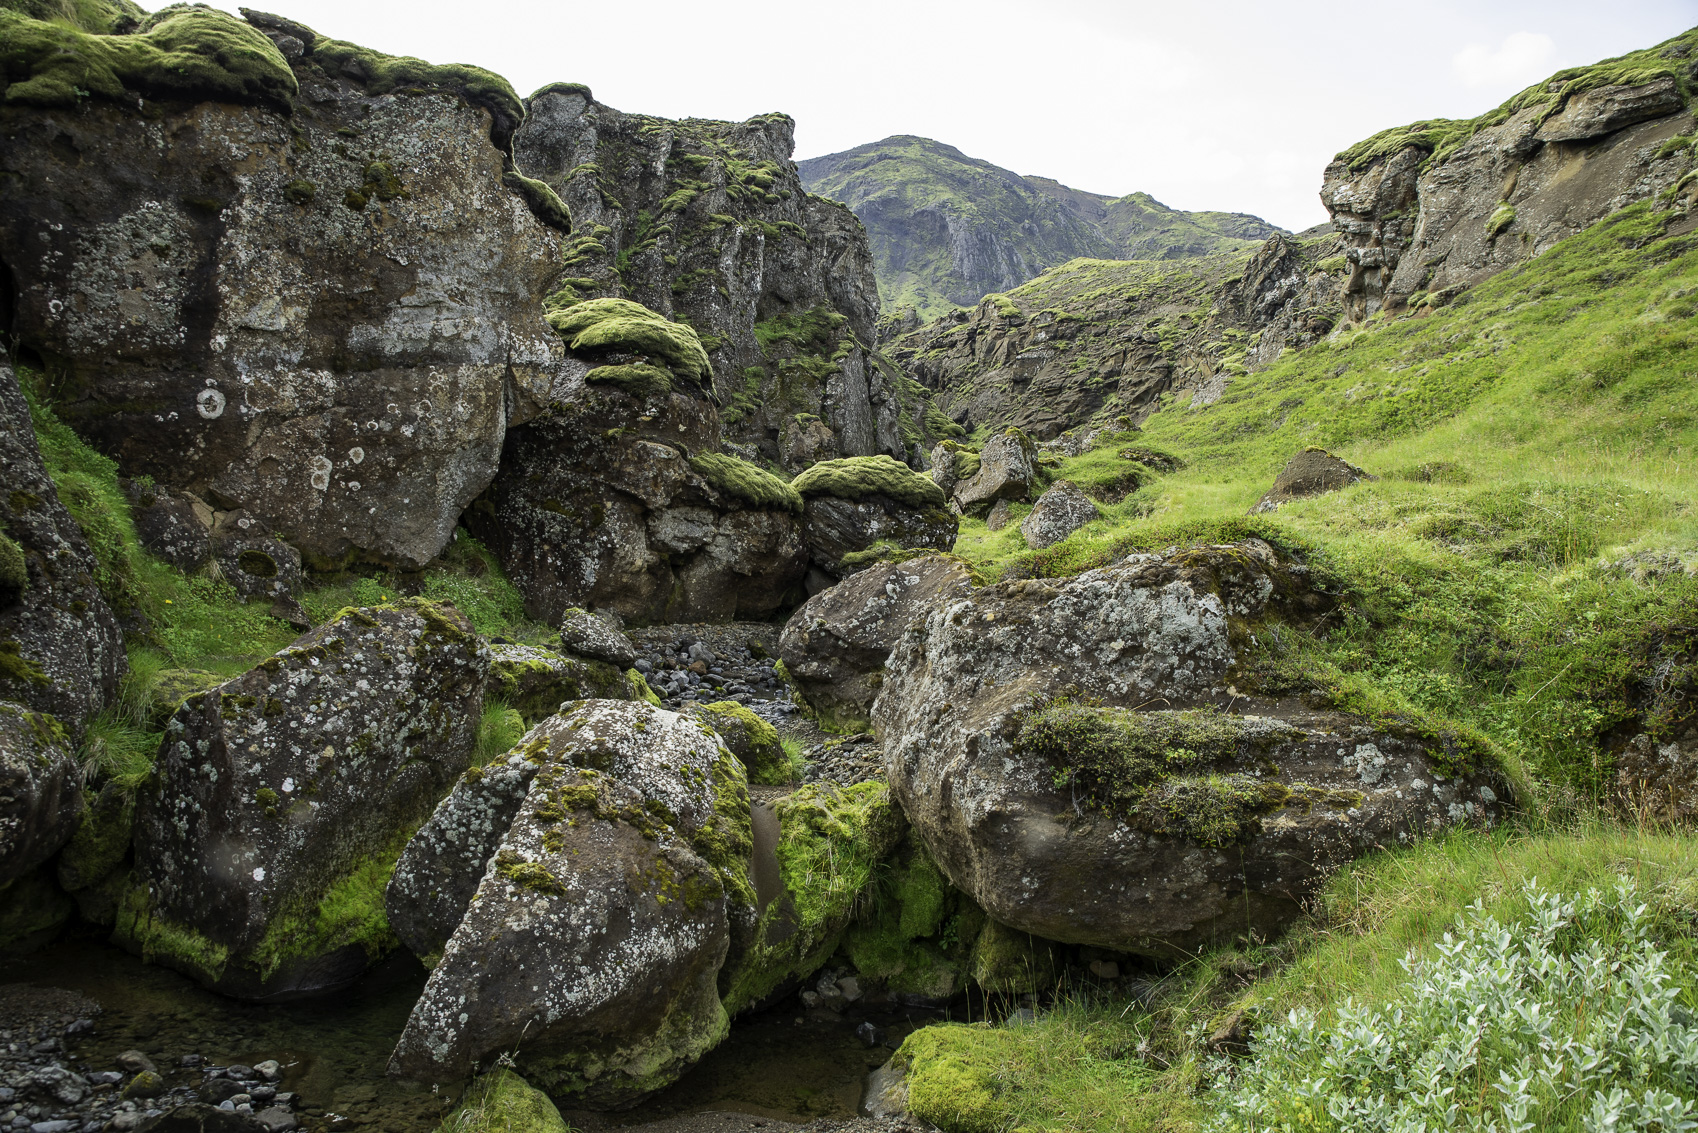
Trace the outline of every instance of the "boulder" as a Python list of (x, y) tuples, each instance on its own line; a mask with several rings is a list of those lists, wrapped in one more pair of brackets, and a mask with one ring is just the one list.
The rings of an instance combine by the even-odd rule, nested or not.
[(517, 711), (528, 724), (554, 714), (565, 701), (584, 699), (633, 699), (635, 695), (625, 672), (612, 663), (565, 656), (550, 650), (528, 645), (492, 645), (489, 683), (485, 696), (500, 700)]
[(1141, 556), (1064, 581), (1008, 581), (944, 603), (908, 628), (890, 658), (873, 722), (885, 750), (891, 789), (944, 875), (1004, 926), (1051, 940), (1175, 958), (1231, 933), (1270, 933), (1294, 918), (1330, 872), (1358, 855), (1458, 823), (1492, 821), (1507, 790), (1489, 754), (1461, 735), (1387, 725), (1240, 696), (1227, 687), (1242, 637), (1269, 615), (1298, 622), (1325, 606), (1302, 567), (1258, 541)]
[(791, 483), (805, 502), (803, 535), (812, 567), (807, 586), (813, 594), (867, 564), (846, 557), (874, 548), (876, 543), (901, 548), (952, 550), (958, 530), (958, 519), (945, 509), (946, 497), (934, 481), (887, 456), (827, 460), (806, 470)]
[(963, 514), (983, 515), (997, 500), (1025, 500), (1035, 477), (1034, 464), (1035, 444), (1017, 429), (1010, 429), (986, 441), (979, 455), (979, 468), (975, 474), (955, 485), (952, 495), (953, 501)]
[(779, 640), (779, 654), (802, 696), (823, 721), (840, 730), (864, 729), (881, 686), (886, 659), (908, 625), (941, 603), (967, 596), (972, 590), (970, 572), (962, 561), (949, 555), (929, 554), (897, 564), (880, 562), (811, 597), (787, 622)]
[[(274, 77), (264, 97), (228, 91), (212, 78), (216, 63), (187, 67), (163, 99), (155, 88), (5, 104), (0, 122), (8, 143), (6, 205), (0, 220), (0, 257), (12, 272), (9, 330), (22, 345), (51, 360), (71, 397), (60, 415), (126, 472), (246, 514), (320, 564), (359, 558), (419, 569), (446, 545), (461, 513), (495, 475), (506, 428), (547, 394), (562, 348), (542, 317), (542, 294), (559, 272), (561, 242), (507, 178), (509, 135), (523, 108), (505, 81), (474, 68), (435, 68), (318, 37), (300, 38), (197, 9), (168, 19), (172, 48), (196, 59), (230, 59)], [(106, 43), (71, 48), (106, 58)]]
[(135, 822), (135, 882), (119, 911), (116, 937), (123, 945), (230, 995), (261, 1000), (324, 992), (351, 983), (392, 940), (382, 914), (382, 891), (406, 840), (467, 765), (476, 737), (489, 661), (487, 649), (454, 607), (410, 598), (396, 604), (347, 611), (238, 678), (187, 699), (169, 721), (155, 777), (140, 794)]
[(951, 495), (958, 479), (955, 466), (955, 449), (945, 442), (940, 442), (930, 453), (930, 477), (947, 499)]
[(1616, 784), (1618, 805), (1624, 814), (1641, 821), (1652, 821), (1660, 824), (1689, 823), (1698, 815), (1698, 728), (1688, 728), (1680, 735), (1655, 737), (1643, 731), (1631, 737), (1616, 758)]
[(1250, 510), (1250, 514), (1261, 514), (1274, 511), (1290, 500), (1315, 496), (1338, 490), (1359, 481), (1376, 479), (1363, 470), (1321, 449), (1311, 447), (1295, 455), (1277, 477), (1273, 485)]
[(518, 1075), (504, 1068), (498, 1068), (477, 1078), (467, 1089), (459, 1105), (444, 1123), (444, 1127), (460, 1133), (568, 1133), (569, 1128), (548, 1096), (528, 1084)]
[(73, 836), (84, 808), (79, 770), (66, 732), (53, 718), (11, 702), (0, 701), (0, 887), (6, 886), (44, 863)]
[[(301, 553), (292, 546), (266, 534), (252, 520), (244, 518), (215, 533), (212, 542), (214, 556), (219, 565), (222, 577), (245, 600), (256, 600), (267, 605), (280, 602), (291, 604), (297, 600), (303, 585)], [(250, 527), (246, 531), (239, 524)]]
[(770, 785), (789, 784), (795, 776), (776, 729), (746, 706), (735, 701), (726, 700), (686, 707), (686, 712), (711, 729), (744, 765), (750, 782)]
[(994, 532), (999, 531), (1007, 525), (1013, 518), (1011, 504), (1006, 500), (999, 500), (992, 507), (985, 517), (987, 529)]
[(209, 534), (213, 524), (213, 512), (207, 505), (187, 494), (161, 487), (150, 480), (126, 480), (121, 481), (129, 501), (139, 541), (151, 553), (186, 573), (195, 573), (210, 561), (212, 552)]
[(687, 718), (639, 703), (586, 701), (538, 726), (520, 747), (525, 758), (540, 765), (407, 1024), (390, 1061), (390, 1073), (427, 1082), (458, 1078), (482, 1060), (511, 1051), (519, 1071), (553, 1096), (573, 1095), (583, 1105), (607, 1109), (631, 1104), (674, 1080), (724, 1037), (729, 1023), (715, 984), (730, 943), (732, 910), (751, 916), (749, 806), (742, 768), (713, 734)]
[(82, 530), (62, 502), (41, 458), (27, 405), (11, 365), (0, 360), (0, 467), (4, 467), (6, 491), (0, 501), (0, 684), (0, 698), (56, 716), (78, 739), (87, 719), (113, 700), (127, 663), (118, 623), (95, 581), (96, 560)]
[(1041, 495), (1026, 518), (1021, 522), (1020, 530), (1029, 548), (1041, 550), (1065, 539), (1075, 531), (1101, 516), (1096, 504), (1069, 480), (1059, 480)]
[(560, 639), (567, 652), (591, 659), (608, 662), (623, 669), (631, 666), (637, 658), (636, 648), (623, 633), (608, 621), (579, 608), (570, 608), (561, 617)]

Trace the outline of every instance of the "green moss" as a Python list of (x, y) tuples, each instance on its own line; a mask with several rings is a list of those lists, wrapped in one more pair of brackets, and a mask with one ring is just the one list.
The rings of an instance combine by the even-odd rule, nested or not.
[(566, 888), (553, 873), (540, 863), (523, 860), (514, 851), (504, 850), (496, 858), (496, 873), (505, 880), (520, 887), (550, 896), (566, 896)]
[(160, 962), (195, 975), (206, 982), (215, 982), (222, 977), (230, 958), (229, 949), (210, 940), (192, 928), (175, 923), (154, 910), (145, 885), (132, 884), (119, 901), (113, 939), (135, 952), (148, 962)]
[(711, 762), (713, 817), (696, 831), (691, 840), (692, 848), (719, 874), (728, 902), (752, 910), (757, 903), (749, 871), (749, 864), (753, 848), (751, 806), (747, 788), (748, 781), (743, 766), (723, 748)]
[(1001, 1047), (1005, 1041), (986, 1024), (971, 1026), (950, 1025), (923, 1028), (908, 1035), (896, 1056), (908, 1069), (908, 1112), (951, 1133), (1002, 1133), (1009, 1123), (1010, 1114), (993, 1072), (1000, 1059), (993, 1055), (987, 1059), (985, 1047)]
[(643, 701), (655, 707), (660, 707), (663, 703), (660, 697), (651, 689), (642, 673), (634, 668), (626, 671), (625, 677), (636, 694), (635, 698)]
[(518, 193), (538, 220), (562, 232), (570, 232), (572, 225), (569, 208), (549, 184), (543, 181), (523, 175), (514, 169), (503, 174), (503, 183)]
[(786, 510), (798, 515), (803, 511), (803, 499), (792, 485), (755, 464), (725, 453), (703, 453), (691, 457), (689, 465), (717, 491), (759, 509)]
[(57, 866), (59, 884), (68, 891), (77, 891), (97, 884), (119, 867), (129, 850), (132, 832), (136, 797), (133, 785), (114, 782), (108, 784), (91, 798), (70, 841), (61, 852)]
[(310, 58), (328, 73), (354, 80), (372, 94), (384, 94), (404, 89), (425, 87), (452, 91), (491, 112), (497, 137), (510, 133), (524, 117), (524, 106), (506, 79), (482, 68), (461, 64), (435, 65), (416, 58), (391, 56), (343, 41), (316, 37), (311, 45)]
[(747, 769), (750, 782), (774, 785), (791, 783), (792, 769), (775, 728), (745, 706), (733, 701), (706, 703), (699, 710), (706, 723), (718, 733)]
[(816, 463), (792, 480), (791, 485), (801, 496), (829, 495), (855, 502), (872, 495), (883, 495), (918, 510), (941, 509), (947, 504), (943, 492), (930, 478), (915, 472), (906, 465), (886, 455), (853, 457)]
[(34, 19), (57, 23), (91, 33), (101, 35), (127, 32), (139, 27), (147, 18), (147, 11), (131, 0), (0, 0), (0, 8), (14, 11)]
[(459, 1105), (441, 1124), (437, 1133), (570, 1133), (555, 1105), (545, 1093), (530, 1086), (523, 1078), (507, 1069), (498, 1069), (474, 1079), (463, 1095)]
[(970, 971), (975, 982), (986, 992), (1009, 994), (1039, 992), (1053, 985), (1060, 969), (1060, 959), (1050, 942), (987, 918), (973, 946)]
[(33, 661), (22, 654), (20, 643), (13, 639), (0, 640), (0, 680), (31, 684), (44, 687), (51, 683), (45, 672)]
[(400, 855), (414, 830), (406, 829), (383, 848), (356, 861), (315, 900), (308, 898), (273, 914), (264, 936), (245, 959), (264, 977), (272, 976), (287, 962), (323, 956), (350, 945), (359, 946), (374, 960), (399, 944), (387, 920), (383, 897)]
[(699, 384), (710, 379), (711, 363), (698, 335), (692, 328), (672, 321), (642, 305), (627, 300), (606, 298), (585, 300), (549, 314), (548, 321), (574, 351), (594, 352), (601, 351), (645, 355), (664, 364), (679, 376)]
[(1486, 230), (1488, 238), (1495, 238), (1499, 235), (1513, 223), (1516, 217), (1516, 211), (1514, 207), (1506, 202), (1502, 202), (1496, 208), (1487, 221)]
[(0, 8), (0, 70), (4, 71), (6, 102), (39, 106), (72, 106), (90, 96), (116, 100), (137, 94), (154, 98), (189, 97), (263, 103), (288, 109), (299, 87), (292, 71), (270, 40), (248, 24), (213, 9), (180, 4), (167, 7), (147, 19), (140, 34), (120, 35), (91, 34), (66, 23), (42, 21), (14, 10)]
[(316, 197), (318, 186), (312, 181), (297, 178), (288, 182), (284, 187), (284, 197), (289, 203), (300, 206), (304, 206), (311, 203)]
[(645, 400), (669, 395), (672, 391), (671, 376), (666, 369), (646, 364), (605, 365), (591, 369), (586, 376), (586, 381), (611, 384), (631, 396)]
[(29, 577), (27, 563), (21, 546), (7, 535), (0, 531), (0, 598), (8, 601), (15, 600), (29, 584)]

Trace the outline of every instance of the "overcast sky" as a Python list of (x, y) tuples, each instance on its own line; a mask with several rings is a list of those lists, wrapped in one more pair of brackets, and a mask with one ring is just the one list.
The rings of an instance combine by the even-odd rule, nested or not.
[(739, 119), (780, 109), (797, 119), (797, 158), (817, 156), (896, 134), (926, 135), (1024, 174), (1048, 175), (1079, 189), (1114, 195), (1143, 190), (1175, 208), (1246, 211), (1295, 230), (1327, 219), (1316, 195), (1329, 156), (1380, 129), (1427, 117), (1472, 117), (1555, 70), (1652, 45), (1698, 23), (1698, 0), (1541, 0), (1537, 2), (1312, 3), (1115, 0), (976, 1), (868, 0), (829, 5), (783, 0), (674, 0), (584, 4), (547, 0), (247, 0), (271, 6), (323, 33), (396, 54), (484, 66), (505, 75), (523, 95), (551, 81), (583, 81), (609, 106), (649, 114)]

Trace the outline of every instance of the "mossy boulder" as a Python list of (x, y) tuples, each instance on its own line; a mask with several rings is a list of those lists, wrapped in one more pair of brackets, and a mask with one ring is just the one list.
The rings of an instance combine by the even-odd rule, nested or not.
[[(648, 358), (688, 382), (703, 385), (711, 380), (711, 363), (694, 328), (673, 321), (643, 305), (626, 299), (605, 298), (585, 300), (548, 314), (549, 324), (564, 338), (572, 351), (594, 357), (609, 355), (633, 355)], [(655, 392), (670, 393), (669, 384)]]
[(881, 687), (886, 659), (908, 624), (936, 606), (967, 595), (972, 590), (970, 573), (964, 562), (949, 555), (929, 554), (896, 563), (877, 563), (810, 598), (787, 622), (779, 639), (779, 655), (802, 697), (824, 725), (836, 731), (863, 730), (870, 719), (872, 705)]
[(912, 552), (953, 550), (959, 527), (959, 518), (941, 506), (918, 509), (887, 495), (873, 494), (857, 499), (824, 493), (805, 495), (803, 534), (809, 556), (808, 593), (813, 594), (885, 557), (886, 546)]
[(61, 888), (73, 893), (94, 887), (106, 881), (122, 867), (129, 854), (133, 833), (136, 793), (134, 784), (109, 779), (96, 793), (82, 813), (74, 833), (59, 855), (56, 865), (56, 876)]
[(694, 709), (694, 714), (717, 734), (745, 766), (750, 782), (764, 784), (783, 784), (791, 781), (792, 770), (775, 728), (744, 705), (729, 700), (704, 704)]
[(1010, 428), (988, 440), (977, 455), (976, 467), (969, 471), (958, 466), (956, 483), (951, 494), (952, 501), (963, 514), (982, 515), (998, 500), (1026, 500), (1036, 480), (1034, 463), (1036, 444), (1019, 429)]
[[(750, 808), (743, 768), (713, 733), (689, 719), (642, 703), (586, 701), (538, 726), (516, 748), (530, 781), (495, 849), (406, 1026), (389, 1065), (392, 1074), (430, 1082), (455, 1077), (500, 1052), (514, 1052), (518, 1071), (551, 1094), (594, 1108), (624, 1107), (671, 1083), (724, 1037), (729, 1023), (716, 986), (735, 920), (752, 921), (755, 898), (749, 879)], [(444, 857), (445, 878), (460, 871)], [(467, 846), (468, 861), (484, 848)]]
[(467, 1088), (459, 1104), (444, 1123), (443, 1130), (453, 1133), (568, 1133), (568, 1127), (549, 1096), (526, 1083), (522, 1077), (507, 1069), (496, 1069), (475, 1079)]
[(628, 677), (612, 662), (567, 656), (541, 647), (524, 645), (492, 645), (488, 697), (502, 701), (518, 712), (528, 725), (554, 714), (564, 702), (581, 699), (632, 699), (632, 691)]
[(84, 808), (79, 772), (66, 730), (52, 718), (12, 702), (0, 701), (0, 885), (7, 885), (47, 862), (74, 835)]
[(915, 510), (942, 508), (946, 502), (943, 492), (932, 480), (886, 455), (823, 460), (792, 479), (791, 487), (804, 498), (825, 495), (855, 502), (874, 496), (883, 496)]
[(1508, 788), (1487, 747), (1464, 756), (1412, 725), (1302, 709), (1240, 694), (1231, 686), (1241, 652), (1270, 616), (1302, 621), (1315, 594), (1301, 565), (1256, 541), (1141, 556), (1064, 581), (1016, 581), (985, 587), (912, 623), (892, 653), (873, 716), (894, 793), (942, 873), (1004, 927), (1043, 939), (1174, 958), (1236, 932), (1273, 933), (1300, 914), (1302, 903), (1333, 870), (1360, 854), (1454, 824), (1490, 824), (1501, 814)]
[(1336, 491), (1360, 481), (1376, 479), (1363, 470), (1319, 448), (1310, 447), (1296, 454), (1279, 474), (1273, 485), (1250, 510), (1251, 515), (1275, 511), (1286, 502)]
[(119, 909), (115, 937), (123, 946), (233, 996), (264, 999), (323, 993), (349, 984), (395, 942), (383, 910), (383, 891), (406, 840), (468, 764), (476, 736), (489, 663), (488, 650), (454, 607), (417, 598), (390, 605), (348, 610), (240, 677), (188, 698), (170, 719), (155, 775), (140, 794), (135, 822), (135, 882)]

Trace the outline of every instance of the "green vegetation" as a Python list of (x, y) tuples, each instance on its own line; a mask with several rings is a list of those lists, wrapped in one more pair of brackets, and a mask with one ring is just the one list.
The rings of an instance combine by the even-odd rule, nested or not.
[(461, 64), (436, 65), (411, 57), (392, 56), (353, 44), (315, 36), (311, 44), (310, 59), (331, 74), (356, 81), (372, 94), (385, 94), (404, 89), (433, 88), (451, 91), (492, 112), (497, 135), (510, 133), (524, 117), (524, 105), (506, 79), (482, 68)]
[(640, 304), (621, 299), (604, 298), (581, 301), (549, 313), (548, 321), (574, 351), (644, 355), (667, 366), (673, 373), (692, 382), (703, 383), (711, 377), (711, 364), (696, 332), (691, 327), (671, 321)]
[(350, 945), (362, 946), (373, 961), (399, 943), (388, 923), (384, 897), (396, 864), (416, 825), (400, 830), (388, 846), (355, 861), (346, 873), (318, 894), (311, 894), (271, 915), (266, 934), (245, 958), (263, 977), (271, 977), (288, 962), (320, 957)]
[(734, 701), (722, 701), (704, 704), (699, 710), (708, 725), (720, 735), (730, 749), (746, 767), (749, 781), (760, 784), (779, 785), (790, 783), (795, 779), (790, 758), (781, 744), (776, 729), (745, 706)]
[(525, 735), (527, 729), (524, 717), (502, 700), (487, 695), (483, 704), (472, 760), (472, 766), (482, 767), (511, 751)]
[[(92, 2), (52, 4), (41, 1), (0, 8), (0, 61), (7, 102), (49, 107), (73, 106), (91, 96), (117, 100), (133, 93), (155, 98), (197, 97), (289, 107), (299, 87), (292, 71), (270, 40), (245, 22), (213, 9), (182, 4), (169, 6), (147, 18), (135, 35), (92, 34), (86, 27), (116, 24), (107, 6)], [(26, 12), (42, 11), (49, 19), (34, 18)]]
[(867, 457), (853, 457), (819, 462), (805, 470), (791, 481), (791, 487), (802, 496), (829, 495), (856, 502), (871, 495), (883, 495), (909, 507), (922, 510), (941, 509), (946, 502), (941, 489), (930, 479), (891, 457), (882, 455)]
[(1381, 132), (1350, 147), (1335, 157), (1355, 172), (1364, 169), (1374, 161), (1413, 146), (1425, 152), (1424, 166), (1446, 160), (1482, 129), (1502, 124), (1521, 110), (1537, 109), (1534, 126), (1561, 112), (1575, 96), (1600, 87), (1622, 84), (1638, 85), (1664, 78), (1672, 79), (1683, 94), (1691, 97), (1690, 80), (1678, 61), (1698, 46), (1698, 31), (1688, 31), (1657, 46), (1588, 65), (1566, 69), (1518, 93), (1492, 111), (1469, 120), (1425, 120)]
[(568, 1128), (555, 1105), (545, 1093), (532, 1087), (520, 1076), (505, 1068), (498, 1068), (473, 1080), (462, 1097), (459, 1105), (439, 1127), (438, 1133), (569, 1133)]
[(572, 227), (570, 211), (553, 188), (544, 181), (526, 176), (516, 171), (509, 171), (503, 175), (503, 183), (518, 192), (538, 219), (562, 232), (570, 232)]
[(603, 382), (613, 385), (632, 396), (643, 400), (667, 397), (672, 391), (671, 376), (668, 370), (643, 363), (616, 365), (603, 365), (590, 370), (586, 376), (586, 382)]
[(800, 516), (803, 511), (803, 500), (797, 489), (779, 477), (755, 464), (725, 453), (701, 453), (690, 458), (691, 468), (703, 477), (718, 492), (756, 509), (785, 510)]

